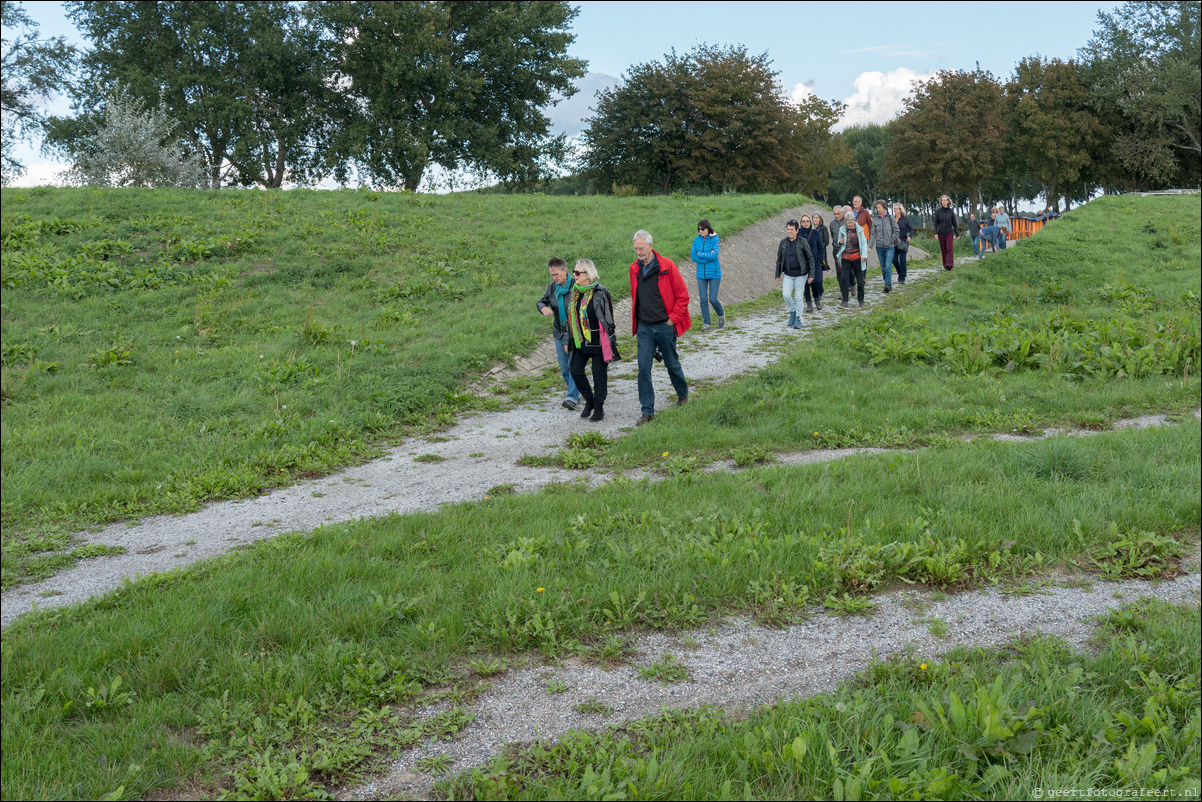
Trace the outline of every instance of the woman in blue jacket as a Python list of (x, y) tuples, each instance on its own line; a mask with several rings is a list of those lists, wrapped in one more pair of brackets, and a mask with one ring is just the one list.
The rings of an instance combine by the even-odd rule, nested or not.
[(698, 235), (693, 241), (690, 258), (696, 265), (696, 274), (698, 289), (698, 297), (703, 319), (702, 332), (711, 329), (710, 308), (711, 303), (718, 317), (718, 329), (723, 328), (725, 323), (724, 310), (717, 297), (720, 289), (721, 273), (719, 258), (719, 239), (706, 218), (698, 222)]

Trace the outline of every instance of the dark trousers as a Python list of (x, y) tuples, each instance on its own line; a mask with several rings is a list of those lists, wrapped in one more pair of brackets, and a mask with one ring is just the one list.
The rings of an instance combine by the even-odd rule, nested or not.
[[(601, 353), (589, 354), (580, 349), (573, 349), (571, 354), (570, 367), (570, 372), (576, 387), (585, 403), (597, 407), (602, 407), (607, 397), (607, 366)], [(585, 373), (585, 362), (592, 359), (592, 370), (593, 384), (591, 388)]]
[(811, 304), (813, 300), (817, 300), (821, 298), (824, 292), (822, 275), (820, 269), (814, 270), (814, 280), (812, 283), (807, 280), (804, 286), (803, 295), (805, 301), (807, 305)]
[(862, 303), (864, 298), (864, 289), (866, 277), (866, 270), (862, 269), (863, 261), (857, 260), (841, 259), (841, 266), (838, 272), (838, 279), (843, 304), (849, 301), (851, 287), (855, 285), (857, 289), (857, 301)]
[(893, 266), (896, 272), (899, 282), (904, 282), (907, 274), (907, 258), (908, 252), (896, 247), (893, 257)]
[(940, 247), (942, 259), (942, 263), (945, 268), (951, 268), (954, 264), (954, 246), (955, 234), (938, 234), (937, 236)]

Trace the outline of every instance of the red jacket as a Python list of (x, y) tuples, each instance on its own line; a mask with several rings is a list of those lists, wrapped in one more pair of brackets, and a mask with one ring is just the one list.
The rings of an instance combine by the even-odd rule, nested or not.
[[(653, 250), (660, 267), (660, 273), (658, 277), (660, 293), (664, 303), (666, 311), (678, 337), (691, 327), (691, 317), (689, 311), (689, 294), (678, 267), (674, 263)], [(640, 267), (637, 258), (629, 267), (632, 303), (632, 334), (636, 334), (638, 326), (637, 309), (638, 274)]]

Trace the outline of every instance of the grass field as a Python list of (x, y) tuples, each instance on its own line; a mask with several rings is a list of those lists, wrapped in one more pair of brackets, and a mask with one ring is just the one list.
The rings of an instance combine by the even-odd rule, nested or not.
[(794, 196), (727, 196), (720, 199), (427, 195), (359, 191), (282, 193), (42, 188), (3, 191), (3, 347), (2, 502), (4, 587), (45, 575), (74, 561), (70, 554), (36, 555), (68, 547), (71, 529), (131, 517), (193, 509), (206, 500), (254, 495), (272, 486), (368, 459), (387, 441), (417, 429), (447, 425), (457, 411), (498, 402), (459, 392), (485, 368), (526, 352), (548, 327), (534, 307), (547, 282), (546, 261), (553, 255), (593, 258), (618, 297), (623, 295), (634, 230), (651, 229), (663, 254), (686, 258), (698, 216), (720, 218), (729, 233), (807, 199)]
[[(595, 491), (570, 481), (539, 492), (447, 507), (440, 512), (359, 521), (277, 538), (181, 572), (143, 579), (88, 605), (31, 615), (2, 636), (3, 795), (10, 799), (231, 795), (236, 798), (316, 798), (419, 740), (452, 736), (468, 719), (461, 707), (506, 660), (597, 656), (613, 640), (647, 629), (686, 630), (737, 612), (778, 627), (810, 614), (822, 601), (869, 600), (872, 591), (910, 581), (949, 590), (991, 583), (1019, 584), (1071, 565), (1108, 575), (1151, 578), (1170, 574), (1199, 537), (1202, 429), (1191, 413), (1198, 399), (1198, 200), (1125, 198), (1095, 201), (1021, 247), (948, 279), (928, 294), (806, 342), (761, 375), (734, 381), (610, 445), (602, 461), (656, 466), (662, 481), (619, 479)], [(666, 715), (617, 734), (570, 736), (570, 748), (519, 752), (489, 771), (448, 781), (446, 793), (465, 798), (584, 798), (620, 793), (656, 798), (1025, 797), (1036, 786), (1171, 790), (1198, 786), (1199, 684), (1198, 610), (1146, 605), (1113, 615), (1095, 656), (1074, 655), (1052, 641), (1019, 642), (1009, 650), (957, 652), (931, 671), (910, 660), (884, 663), (834, 696), (770, 708), (737, 722), (707, 711)], [(1178, 413), (1178, 425), (1028, 443), (964, 442), (949, 436), (1063, 421), (1100, 427), (1118, 415), (1157, 410)], [(780, 451), (850, 442), (937, 446), (924, 451), (860, 456), (822, 465), (757, 467), (737, 474), (702, 474), (700, 458), (720, 451), (753, 466)], [(1163, 253), (1115, 243), (1132, 213), (1138, 221), (1169, 219), (1182, 242)], [(438, 700), (450, 708), (432, 719), (416, 716), (415, 705)], [(1030, 346), (999, 350), (1003, 332), (1032, 339)], [(1120, 355), (1126, 368), (1105, 372), (1095, 354)], [(1036, 347), (1050, 330), (1055, 354)], [(1116, 258), (1089, 262), (1101, 248)]]

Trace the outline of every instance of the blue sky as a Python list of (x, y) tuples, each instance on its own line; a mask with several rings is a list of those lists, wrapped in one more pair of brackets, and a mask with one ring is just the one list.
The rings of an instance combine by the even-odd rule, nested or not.
[[(796, 98), (809, 91), (826, 100), (841, 100), (850, 106), (842, 124), (889, 121), (897, 114), (912, 82), (944, 69), (973, 69), (976, 64), (1005, 80), (1023, 57), (1036, 54), (1068, 60), (1091, 38), (1098, 11), (1114, 11), (1119, 2), (1044, 2), (970, 3), (936, 2), (834, 4), (759, 2), (603, 2), (588, 0), (572, 4), (581, 10), (572, 27), (576, 37), (570, 53), (589, 62), (589, 73), (579, 83), (581, 92), (549, 111), (558, 132), (578, 133), (598, 90), (613, 85), (630, 66), (662, 58), (671, 48), (682, 54), (697, 45), (745, 45), (752, 54), (767, 53), (787, 94)], [(40, 26), (41, 36), (63, 35), (85, 47), (58, 2), (26, 2), (25, 9)], [(18, 149), (18, 156), (30, 169), (24, 183), (44, 183), (60, 168), (41, 157), (36, 143)], [(67, 114), (69, 107), (61, 97), (51, 102), (50, 113)]]

